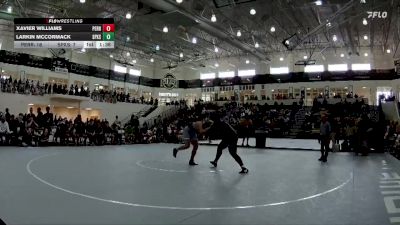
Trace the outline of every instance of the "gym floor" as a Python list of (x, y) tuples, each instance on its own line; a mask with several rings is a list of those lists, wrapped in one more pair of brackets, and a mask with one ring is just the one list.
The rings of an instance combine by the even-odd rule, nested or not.
[(89, 147), (62, 147), (30, 148), (0, 147), (0, 217), (8, 224), (259, 224), (268, 225), (285, 224), (289, 225), (332, 224), (359, 224), (382, 225), (400, 222), (400, 209), (395, 204), (400, 198), (400, 177), (397, 173), (400, 169), (399, 162), (388, 154), (372, 154), (366, 157), (356, 157), (348, 153), (331, 153), (327, 163), (319, 163), (319, 151), (238, 149), (239, 154), (250, 171), (248, 175), (239, 175), (240, 168), (225, 150), (217, 169), (210, 168), (209, 161), (215, 157), (216, 146), (200, 146), (196, 159), (198, 166), (188, 167), (189, 151), (179, 152), (176, 159), (172, 157), (172, 148), (177, 145), (165, 144)]

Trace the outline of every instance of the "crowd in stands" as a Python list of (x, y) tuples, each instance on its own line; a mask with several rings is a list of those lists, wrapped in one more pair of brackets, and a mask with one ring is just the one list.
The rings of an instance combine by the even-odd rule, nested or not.
[(46, 113), (42, 112), (41, 108), (38, 108), (36, 114), (31, 107), (30, 112), (26, 114), (19, 113), (18, 115), (11, 114), (7, 108), (4, 114), (0, 114), (0, 136), (2, 145), (33, 146), (62, 145), (92, 145), (117, 144), (121, 143), (122, 134), (120, 130), (122, 126), (117, 116), (115, 120), (111, 125), (107, 120), (100, 120), (92, 119), (83, 121), (79, 114), (73, 121), (68, 119), (55, 116), (50, 112), (50, 108), (46, 106)]
[(381, 113), (379, 108), (371, 107), (362, 100), (360, 101), (357, 99), (354, 103), (350, 103), (345, 100), (332, 105), (327, 104), (326, 98), (322, 103), (315, 99), (311, 110), (307, 115), (302, 129), (307, 130), (317, 129), (320, 125), (320, 120), (322, 116), (327, 116), (331, 127), (331, 135), (332, 147), (339, 144), (339, 140), (344, 140), (338, 148), (344, 151), (351, 151), (365, 155), (368, 154), (368, 150), (372, 148), (379, 151), (383, 151), (383, 140), (384, 128), (382, 125), (384, 121), (383, 114)]
[(96, 89), (91, 92), (87, 87), (82, 85), (80, 86), (71, 84), (69, 88), (65, 85), (54, 83), (43, 83), (39, 81), (17, 79), (9, 78), (0, 78), (1, 92), (20, 94), (31, 95), (60, 94), (65, 95), (86, 97), (90, 97), (94, 101), (113, 103), (121, 102), (134, 103), (146, 104), (151, 105), (158, 105), (158, 99), (153, 99), (152, 97), (147, 101), (142, 95), (139, 99), (132, 96), (128, 93), (118, 92), (116, 90), (112, 91), (101, 89)]
[[(227, 122), (236, 129), (241, 137), (246, 138), (246, 144), (244, 139), (242, 145), (248, 145), (248, 138), (254, 135), (256, 129), (269, 130), (271, 135), (278, 135), (287, 134), (289, 131), (291, 122), (294, 120), (294, 116), (300, 107), (296, 104), (292, 106), (274, 105), (263, 105), (245, 104), (238, 106), (236, 102), (226, 103), (223, 107), (213, 103), (203, 103), (199, 100), (193, 108), (183, 108), (173, 117), (168, 120), (161, 121), (156, 126), (162, 128), (164, 136), (167, 142), (173, 142), (179, 139), (179, 136), (186, 125), (195, 119), (207, 117), (211, 118), (215, 117), (220, 118)], [(219, 134), (212, 134), (213, 138), (218, 138)]]
[[(80, 115), (71, 120), (53, 115), (47, 106), (44, 114), (39, 107), (35, 113), (31, 108), (29, 113), (25, 114), (12, 115), (7, 109), (0, 117), (0, 128), (1, 144), (25, 146), (62, 145), (90, 145), (148, 143), (166, 142), (175, 143), (180, 141), (183, 128), (190, 122), (200, 118), (217, 116), (230, 124), (236, 129), (243, 140), (242, 145), (248, 144), (248, 138), (254, 136), (256, 130), (267, 131), (270, 137), (287, 137), (296, 123), (296, 116), (300, 110), (304, 110), (302, 105), (295, 103), (289, 106), (276, 103), (272, 105), (248, 104), (239, 105), (235, 102), (226, 103), (223, 107), (213, 103), (205, 103), (197, 100), (194, 107), (188, 108), (184, 101), (172, 103), (180, 106), (179, 111), (169, 118), (158, 118), (149, 126), (145, 123), (141, 125), (138, 117), (133, 115), (126, 124), (122, 124), (118, 117), (113, 121), (90, 119), (83, 121)], [(315, 99), (311, 111), (307, 112), (301, 130), (310, 134), (314, 131), (318, 131), (321, 115), (327, 115), (332, 128), (332, 141), (334, 145), (343, 139), (342, 150), (353, 151), (365, 153), (367, 146), (377, 149), (380, 148), (379, 138), (375, 138), (376, 141), (372, 141), (377, 134), (383, 136), (385, 127), (380, 126), (377, 110), (358, 100), (351, 104), (345, 100), (334, 105), (328, 105), (326, 100), (321, 102)], [(217, 139), (219, 134), (212, 134), (213, 138)]]
[[(35, 113), (31, 107), (27, 114), (20, 113), (17, 115), (11, 114), (7, 107), (5, 112), (0, 114), (0, 145), (31, 146), (64, 145), (63, 146), (73, 145), (78, 146), (94, 145), (119, 144), (152, 143), (166, 141), (166, 137), (162, 134), (162, 127), (158, 126), (147, 127), (147, 123), (140, 124), (139, 117), (133, 114), (130, 119), (125, 125), (118, 119), (118, 115), (112, 123), (106, 120), (90, 119), (83, 120), (80, 114), (74, 119), (63, 118), (50, 112), (50, 107), (46, 107), (44, 114), (39, 107)], [(154, 124), (157, 124), (161, 119), (157, 118)], [(178, 140), (173, 141), (178, 143)]]
[[(1, 90), (2, 92), (22, 94), (31, 95), (57, 94), (63, 94), (65, 95), (71, 93), (74, 95), (88, 96), (88, 92), (84, 90), (83, 86), (79, 89), (77, 85), (75, 87), (71, 86), (70, 90), (68, 90), (67, 85), (63, 85), (54, 83), (53, 84), (49, 83), (42, 83), (38, 81), (29, 80), (29, 79), (24, 80), (20, 79), (15, 79), (9, 78), (0, 78)], [(78, 89), (83, 91), (78, 92)]]

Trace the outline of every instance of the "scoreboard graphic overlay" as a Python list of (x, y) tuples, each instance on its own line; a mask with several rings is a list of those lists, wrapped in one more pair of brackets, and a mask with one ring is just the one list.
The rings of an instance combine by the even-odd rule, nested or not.
[(53, 18), (14, 18), (14, 48), (95, 48), (99, 49), (106, 48), (114, 48), (115, 32), (114, 18), (79, 18), (75, 19)]

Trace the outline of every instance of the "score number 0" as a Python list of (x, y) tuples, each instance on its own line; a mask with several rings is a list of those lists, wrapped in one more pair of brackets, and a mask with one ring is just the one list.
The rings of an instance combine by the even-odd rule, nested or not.
[(114, 24), (103, 24), (103, 41), (114, 41), (114, 37), (115, 33), (114, 34), (115, 29)]
[(103, 24), (103, 32), (114, 32), (115, 31), (115, 27), (114, 24)]

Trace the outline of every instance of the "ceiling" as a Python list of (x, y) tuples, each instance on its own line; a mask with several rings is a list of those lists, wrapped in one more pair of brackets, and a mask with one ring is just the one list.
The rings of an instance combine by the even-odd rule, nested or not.
[[(382, 50), (391, 49), (393, 54), (397, 56), (397, 48), (400, 41), (399, 0), (364, 0), (334, 0), (322, 0), (322, 5), (317, 5), (315, 1), (307, 0), (184, 0), (180, 4), (173, 0), (88, 0), (83, 4), (76, 0), (0, 0), (0, 18), (10, 20), (14, 17), (111, 17), (115, 18), (116, 28), (116, 48), (112, 50), (90, 50), (93, 54), (113, 55), (114, 59), (130, 65), (135, 58), (137, 63), (150, 64), (149, 59), (153, 58), (162, 66), (181, 64), (196, 67), (203, 67), (206, 61), (212, 59), (224, 59), (246, 57), (252, 57), (260, 61), (269, 62), (272, 55), (283, 52), (298, 51), (305, 52), (311, 56), (329, 49), (345, 49), (350, 54), (357, 55), (361, 47), (377, 48)], [(380, 18), (368, 19), (367, 11), (385, 11), (389, 14), (386, 19)], [(7, 6), (13, 6), (12, 14), (6, 12)], [(128, 12), (132, 14), (131, 20), (124, 18)], [(257, 10), (255, 16), (249, 13), (251, 9)], [(163, 26), (168, 26), (168, 33), (163, 32)], [(197, 44), (192, 43), (192, 37), (197, 37)], [(0, 30), (13, 29), (12, 27), (5, 28), (0, 25)], [(216, 22), (210, 20), (214, 13)], [(363, 24), (363, 18), (367, 19), (367, 25)], [(156, 45), (160, 45), (160, 51), (155, 49)], [(271, 32), (271, 27), (275, 27), (275, 32)], [(239, 29), (242, 35), (236, 36)], [(338, 41), (332, 40), (335, 34)], [(368, 36), (366, 41), (363, 36)], [(254, 47), (257, 42), (259, 47)], [(219, 52), (214, 52), (217, 47)], [(179, 53), (183, 53), (182, 59)]]

